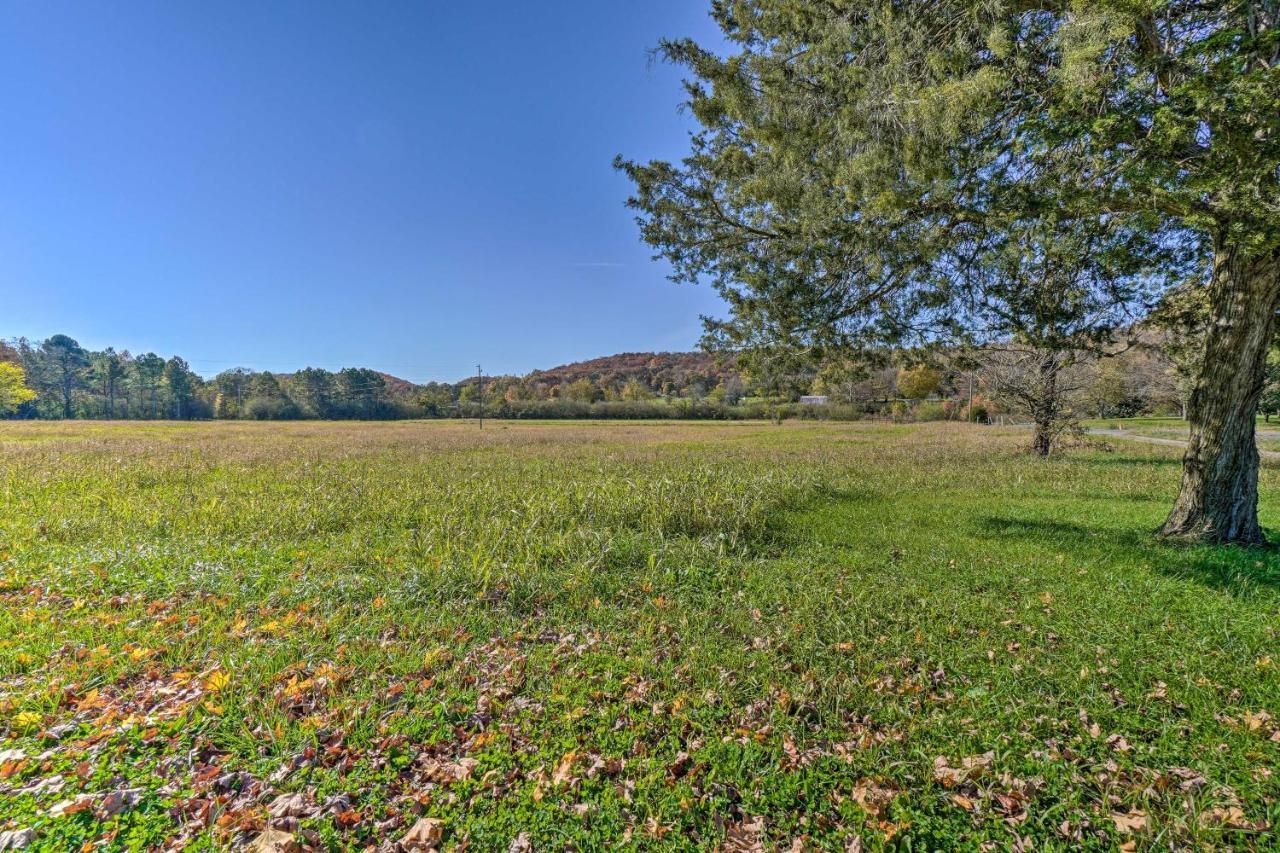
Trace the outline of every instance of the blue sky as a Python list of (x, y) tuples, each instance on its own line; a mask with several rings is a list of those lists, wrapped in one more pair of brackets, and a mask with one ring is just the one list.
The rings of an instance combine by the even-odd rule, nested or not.
[(183, 355), (206, 376), (237, 364), (270, 371), (360, 364), (416, 380), (460, 378), (482, 360), (488, 373), (518, 372), (620, 351), (692, 349), (700, 333), (699, 315), (721, 309), (711, 290), (669, 283), (623, 207), (629, 184), (611, 169), (612, 156), (679, 158), (685, 149), (690, 119), (679, 114), (680, 70), (650, 60), (648, 52), (663, 35), (715, 39), (705, 0), (573, 0), (478, 2), (66, 2), (11, 0), (0, 5), (0, 337), (70, 334), (86, 345)]

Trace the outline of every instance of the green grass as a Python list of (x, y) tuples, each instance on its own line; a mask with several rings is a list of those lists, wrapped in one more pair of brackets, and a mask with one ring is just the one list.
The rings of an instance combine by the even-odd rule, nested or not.
[[(1117, 442), (1115, 452), (1084, 448), (1045, 462), (1021, 452), (1025, 432), (956, 424), (492, 424), (425, 423), (129, 425), (10, 423), (0, 426), (0, 745), (0, 830), (33, 830), (32, 849), (145, 848), (170, 843), (214, 850), (254, 840), (272, 823), (302, 843), (340, 850), (401, 839), (421, 816), (441, 820), (444, 845), (498, 851), (523, 834), (535, 849), (713, 848), (723, 843), (841, 850), (857, 836), (865, 849), (1005, 848), (1028, 837), (1040, 849), (1188, 846), (1262, 848), (1275, 844), (1280, 746), (1280, 557), (1271, 552), (1166, 546), (1150, 540), (1178, 485), (1177, 449)], [(1267, 462), (1262, 477), (1263, 524), (1280, 526), (1280, 469)], [(280, 796), (300, 793), (289, 817)]]

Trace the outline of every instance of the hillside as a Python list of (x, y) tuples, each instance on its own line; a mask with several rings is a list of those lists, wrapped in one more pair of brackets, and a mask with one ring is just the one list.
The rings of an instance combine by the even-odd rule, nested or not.
[(733, 357), (701, 352), (632, 352), (599, 357), (530, 373), (526, 378), (553, 384), (565, 384), (584, 378), (603, 384), (624, 384), (633, 378), (654, 388), (669, 382), (681, 387), (696, 379), (714, 379), (713, 385), (726, 378), (737, 375)]
[(387, 393), (394, 398), (408, 398), (420, 393), (423, 386), (408, 380), (380, 371), (376, 371), (384, 380)]

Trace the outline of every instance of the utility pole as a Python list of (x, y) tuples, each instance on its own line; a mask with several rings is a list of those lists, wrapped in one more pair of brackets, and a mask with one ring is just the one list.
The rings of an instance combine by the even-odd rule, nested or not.
[(483, 374), (481, 366), (478, 362), (477, 367), (478, 386), (479, 406), (479, 429), (483, 430), (484, 395)]

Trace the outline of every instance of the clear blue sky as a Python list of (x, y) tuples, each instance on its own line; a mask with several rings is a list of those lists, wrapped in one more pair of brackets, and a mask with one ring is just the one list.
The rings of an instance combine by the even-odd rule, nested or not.
[(205, 376), (237, 364), (269, 370), (360, 365), (418, 380), (460, 378), (480, 359), (489, 373), (518, 372), (617, 351), (692, 349), (700, 332), (698, 314), (720, 310), (711, 290), (669, 283), (623, 207), (629, 184), (610, 167), (613, 155), (674, 158), (685, 150), (690, 118), (678, 114), (680, 70), (650, 60), (647, 52), (665, 35), (714, 39), (706, 0), (500, 0), (496, 2), (78, 2), (7, 0), (0, 13), (0, 337), (70, 334), (86, 345), (183, 355)]

